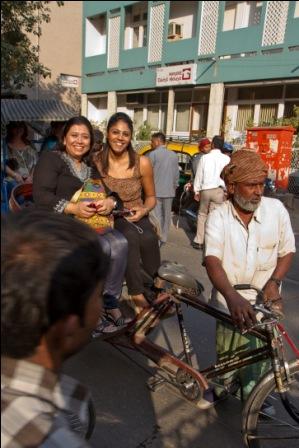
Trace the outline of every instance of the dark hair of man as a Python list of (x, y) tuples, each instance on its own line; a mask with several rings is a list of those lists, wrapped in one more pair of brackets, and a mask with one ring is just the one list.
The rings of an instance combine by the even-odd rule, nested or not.
[[(90, 150), (84, 155), (83, 159), (86, 163), (89, 159), (89, 157), (92, 147), (93, 149), (94, 143), (94, 131), (92, 126), (90, 122), (86, 117), (82, 116), (78, 116), (72, 118), (67, 121), (64, 127), (63, 132), (63, 136), (62, 140), (64, 139), (70, 130), (72, 126), (77, 125), (82, 125), (86, 126), (89, 132), (90, 140)], [(67, 149), (66, 148), (62, 141), (58, 146), (58, 150), (59, 150), (63, 152)]]
[(15, 135), (15, 130), (18, 129), (23, 129), (23, 132), (21, 138), (24, 144), (29, 145), (30, 143), (29, 139), (28, 138), (28, 129), (25, 122), (21, 121), (10, 121), (6, 127), (6, 140), (8, 144), (12, 141)]
[(215, 135), (212, 140), (212, 147), (215, 148), (222, 150), (223, 149), (224, 141), (223, 137), (219, 136), (220, 135)]
[(1, 355), (17, 358), (23, 358), (33, 355), (43, 334), (57, 321), (71, 315), (78, 315), (83, 326), (87, 302), (99, 281), (105, 278), (109, 261), (102, 251), (99, 244), (97, 234), (85, 224), (70, 217), (49, 212), (24, 210), (15, 214), (11, 214), (2, 220), (1, 275), (2, 284), (1, 299)]
[[(108, 122), (107, 127), (107, 132), (109, 132), (110, 128), (116, 124), (117, 122), (121, 121), (127, 124), (131, 133), (131, 138), (133, 134), (133, 123), (130, 117), (126, 114), (122, 112), (117, 112), (111, 116)], [(99, 159), (102, 174), (107, 174), (109, 169), (109, 141), (103, 146), (103, 150), (95, 156), (95, 162)], [(129, 163), (128, 168), (132, 168), (135, 166), (136, 158), (136, 154), (133, 148), (131, 140), (127, 148), (129, 156)]]
[(166, 137), (164, 133), (160, 132), (157, 132), (152, 134), (152, 138), (158, 139), (162, 142), (161, 143), (165, 144), (166, 142)]

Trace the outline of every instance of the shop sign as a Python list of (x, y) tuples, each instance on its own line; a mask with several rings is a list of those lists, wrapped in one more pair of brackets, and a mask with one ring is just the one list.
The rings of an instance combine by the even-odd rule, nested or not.
[(79, 77), (72, 76), (68, 75), (60, 75), (60, 83), (63, 87), (78, 88), (79, 86)]
[(156, 73), (156, 87), (165, 86), (179, 85), (192, 84), (196, 84), (196, 78), (197, 64), (186, 64), (184, 65), (180, 65), (172, 66), (157, 68)]

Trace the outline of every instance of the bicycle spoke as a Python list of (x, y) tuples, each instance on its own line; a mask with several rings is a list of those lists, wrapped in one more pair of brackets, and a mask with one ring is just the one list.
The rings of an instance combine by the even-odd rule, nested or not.
[[(296, 414), (298, 411), (298, 390), (299, 386), (298, 379), (299, 372), (297, 362), (293, 362), (291, 366), (292, 380), (288, 385), (288, 389), (281, 397), (276, 390), (276, 385), (273, 376), (259, 388), (248, 405), (247, 410), (247, 418), (245, 419), (247, 431), (245, 429), (245, 439), (249, 447), (258, 448), (286, 448), (297, 448), (299, 445), (299, 425), (296, 419)], [(283, 400), (287, 402), (289, 406), (285, 406)], [(293, 409), (292, 413), (289, 409)]]

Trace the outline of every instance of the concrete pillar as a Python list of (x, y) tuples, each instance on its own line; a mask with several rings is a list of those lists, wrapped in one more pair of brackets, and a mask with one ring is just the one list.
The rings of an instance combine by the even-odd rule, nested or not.
[(215, 135), (219, 135), (222, 122), (222, 116), (224, 100), (224, 83), (212, 83), (210, 89), (209, 107), (208, 114), (207, 133), (207, 137), (211, 138)]
[(253, 121), (255, 126), (258, 126), (259, 122), (260, 108), (261, 105), (259, 104), (255, 104), (254, 107), (254, 112)]
[(277, 118), (280, 119), (278, 118), (283, 118), (285, 106), (285, 103), (284, 102), (280, 102), (278, 105)]
[(81, 115), (87, 117), (88, 109), (88, 99), (87, 94), (82, 94), (81, 97)]
[(115, 91), (110, 91), (108, 92), (107, 105), (107, 121), (109, 120), (110, 116), (117, 112), (117, 95)]
[(227, 134), (226, 138), (231, 138), (235, 129), (236, 124), (237, 120), (237, 115), (238, 107), (237, 103), (238, 95), (238, 88), (234, 87), (228, 89), (227, 102), (227, 110), (226, 114), (227, 116), (230, 120), (230, 125)]
[(170, 135), (171, 134), (173, 129), (174, 111), (174, 107), (175, 93), (174, 89), (170, 88), (168, 92), (168, 102), (167, 113), (167, 117), (166, 124), (167, 122), (166, 129), (166, 135)]

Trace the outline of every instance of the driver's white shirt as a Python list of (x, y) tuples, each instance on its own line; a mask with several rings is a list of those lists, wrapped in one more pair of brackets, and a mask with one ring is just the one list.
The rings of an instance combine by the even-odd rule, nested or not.
[[(247, 229), (241, 220), (231, 201), (227, 200), (220, 206), (209, 214), (206, 224), (205, 237), (205, 256), (215, 256), (220, 260), (229, 280), (232, 285), (244, 283), (253, 285), (262, 289), (274, 271), (277, 263), (277, 259), (295, 251), (295, 240), (291, 225), (289, 214), (282, 203), (276, 199), (263, 197), (249, 224)], [(225, 298), (213, 288), (211, 296), (211, 304), (222, 310), (228, 310)], [(253, 304), (256, 298), (256, 292), (252, 291), (241, 291), (239, 292)]]

